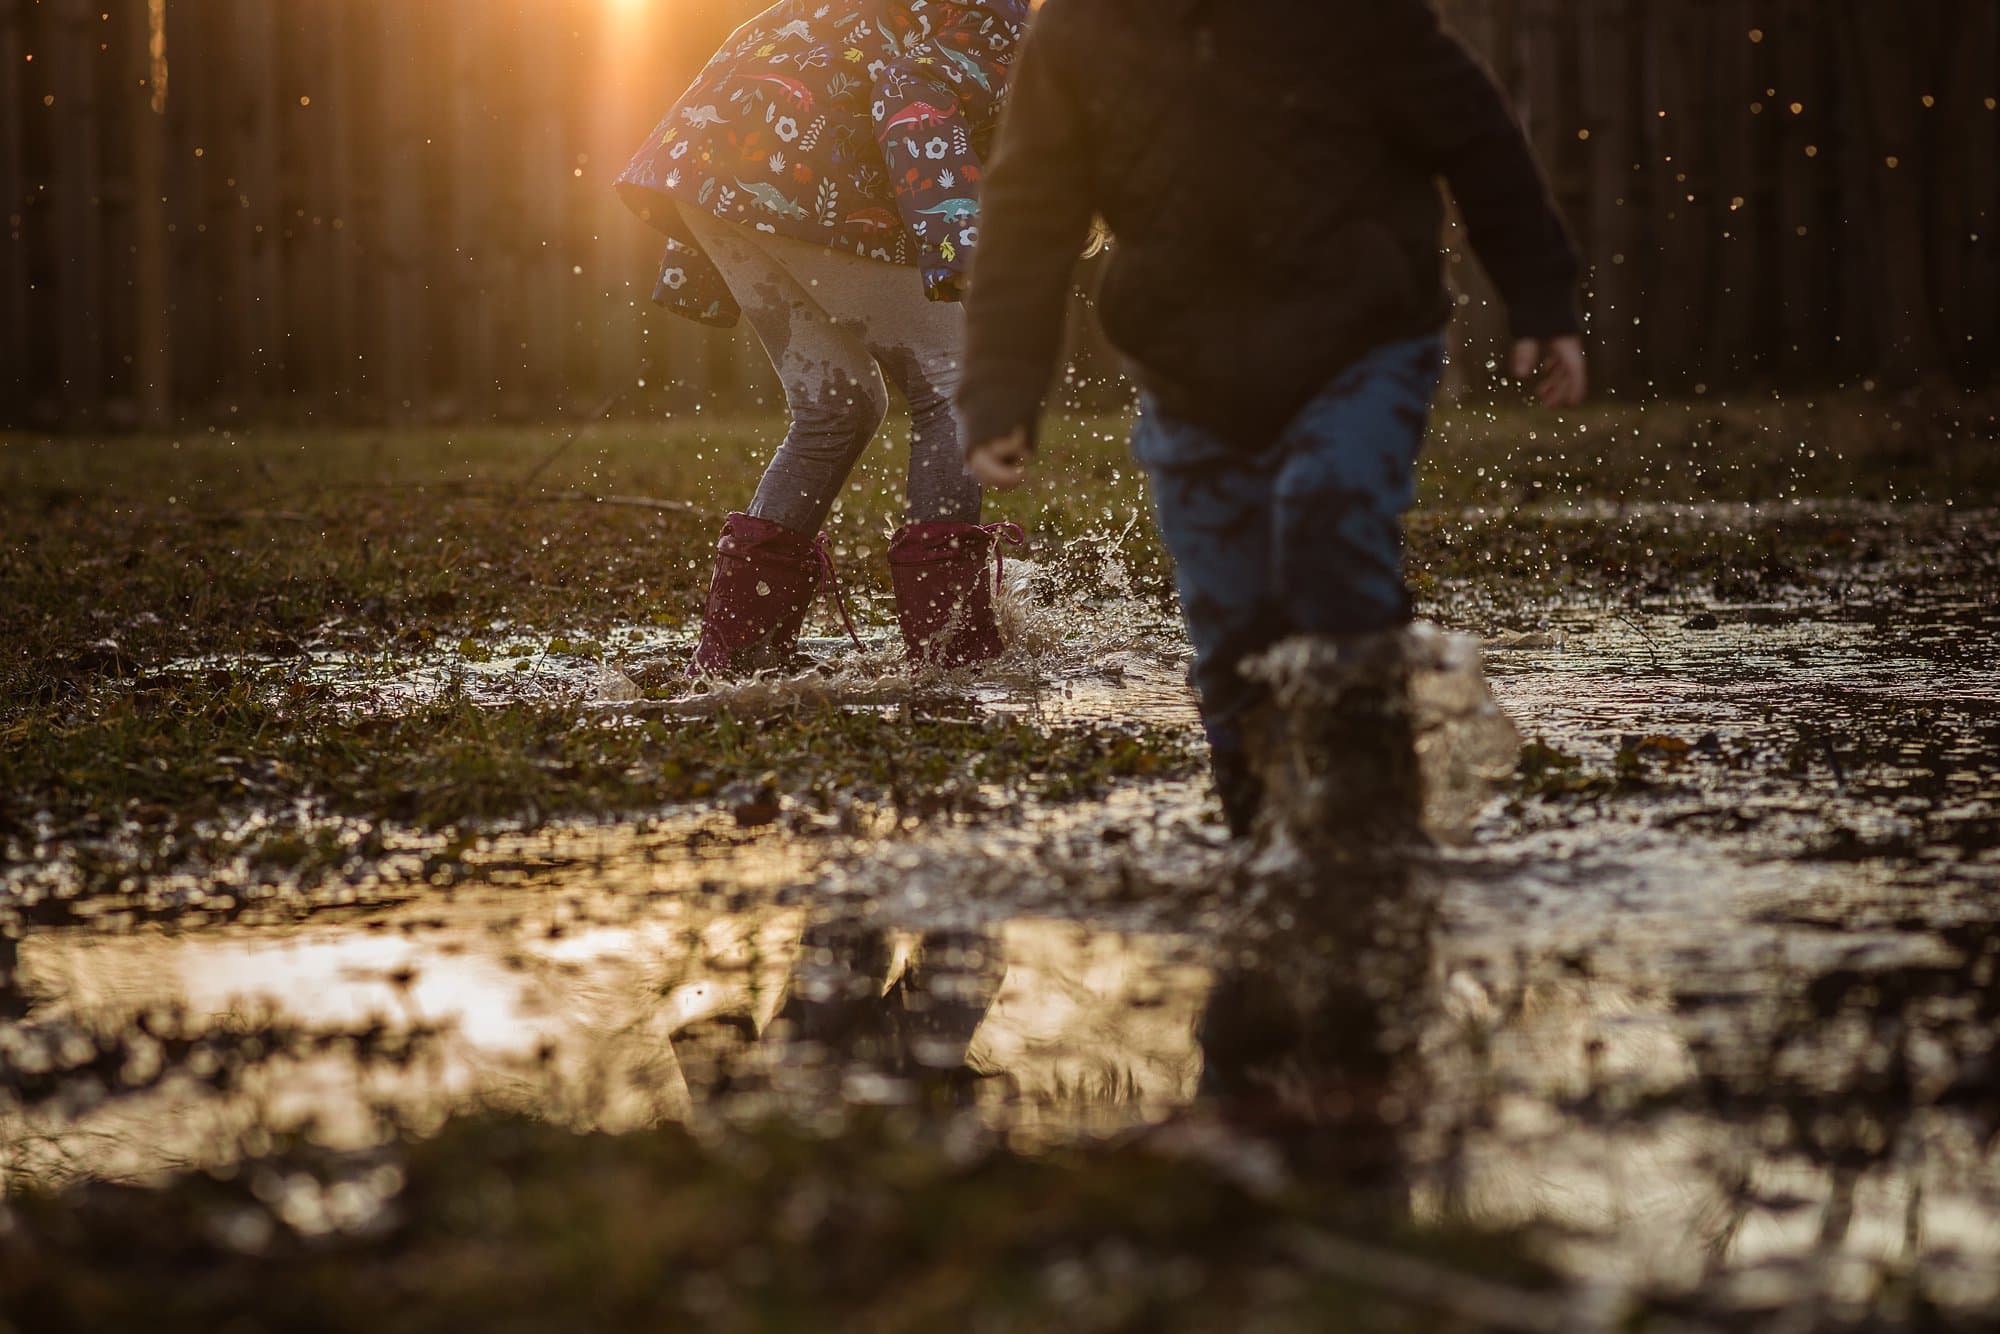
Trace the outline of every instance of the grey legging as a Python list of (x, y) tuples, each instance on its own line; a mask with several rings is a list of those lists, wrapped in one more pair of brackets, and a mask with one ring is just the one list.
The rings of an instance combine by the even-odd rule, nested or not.
[(917, 271), (773, 235), (686, 209), (685, 222), (722, 275), (774, 364), (784, 389), (792, 422), (760, 484), (749, 513), (804, 534), (818, 531), (860, 457), (882, 424), (889, 406), (884, 373), (904, 395), (912, 412), (912, 442), (907, 494), (909, 522), (979, 520), (982, 492), (966, 469), (952, 404), (962, 371), (963, 311), (958, 305), (928, 301)]

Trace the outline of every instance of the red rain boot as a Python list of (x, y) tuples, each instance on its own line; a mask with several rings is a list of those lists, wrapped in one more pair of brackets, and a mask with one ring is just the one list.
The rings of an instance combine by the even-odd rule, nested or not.
[(823, 560), (815, 540), (773, 522), (743, 513), (730, 513), (725, 522), (704, 613), (702, 635), (688, 674), (692, 677), (727, 675), (777, 665), (791, 654), (807, 611), (820, 588)]
[(1007, 523), (982, 526), (962, 522), (934, 521), (907, 525), (893, 537), (889, 558), (900, 626), (912, 664), (948, 669), (982, 664), (1000, 656), (1003, 648), (994, 602), (999, 573), (994, 564), (1001, 544), (1025, 545), (1025, 535), (1017, 524)]

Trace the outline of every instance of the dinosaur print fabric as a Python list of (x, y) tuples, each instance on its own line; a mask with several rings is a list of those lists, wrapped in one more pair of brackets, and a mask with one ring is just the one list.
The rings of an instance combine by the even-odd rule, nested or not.
[(732, 326), (742, 315), (724, 281), (680, 217), (683, 209), (894, 264), (919, 267), (931, 294), (942, 297), (967, 273), (978, 241), (977, 202), (985, 151), (1004, 106), (1010, 65), (1027, 23), (1029, 0), (784, 0), (735, 32), (650, 136), (617, 182), (622, 198), (669, 238), (656, 299), (691, 319)]

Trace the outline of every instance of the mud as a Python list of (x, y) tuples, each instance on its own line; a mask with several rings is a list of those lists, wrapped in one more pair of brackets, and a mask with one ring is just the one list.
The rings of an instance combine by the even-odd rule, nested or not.
[[(1325, 865), (1285, 885), (1265, 883), (1224, 840), (1203, 784), (1184, 768), (1121, 776), (1079, 801), (1011, 788), (945, 819), (823, 818), (795, 793), (772, 789), (770, 820), (745, 821), (714, 803), (461, 840), (447, 878), (416, 874), (350, 876), (355, 902), (201, 924), (192, 916), (28, 929), (20, 940), (0, 1040), (0, 1175), (8, 1189), (221, 1167), (298, 1140), (357, 1152), (495, 1108), (582, 1130), (793, 1123), (829, 1128), (881, 1108), (1036, 1155), (1138, 1135), (1219, 1134), (1247, 1173), (1389, 1193), (1402, 1219), (1514, 1231), (1567, 1281), (1572, 1318), (1589, 1328), (1637, 1305), (1749, 1326), (1782, 1309), (1806, 1329), (1915, 1309), (2000, 1310), (2000, 727), (1995, 515), (1881, 507), (1846, 515), (1846, 542), (1784, 543), (1785, 508), (1541, 511), (1542, 535), (1573, 554), (1615, 530), (1621, 581), (1637, 554), (1707, 574), (1658, 587), (1551, 573), (1436, 569), (1427, 611), (1484, 639), (1492, 690), (1528, 744), (1506, 793), (1474, 814), (1469, 838), (1371, 871)], [(1159, 598), (1125, 591), (1083, 606), (1054, 570), (1022, 570), (1012, 596), (1021, 650), (986, 680), (910, 682), (886, 671), (894, 646), (805, 645), (815, 663), (731, 697), (687, 699), (663, 672), (683, 647), (671, 634), (635, 628), (535, 652), (504, 633), (415, 660), (319, 655), (296, 668), (357, 712), (394, 712), (447, 688), (498, 704), (527, 695), (593, 711), (609, 725), (831, 705), (893, 719), (1005, 720), (1035, 728), (1142, 723), (1193, 737), (1183, 647)]]

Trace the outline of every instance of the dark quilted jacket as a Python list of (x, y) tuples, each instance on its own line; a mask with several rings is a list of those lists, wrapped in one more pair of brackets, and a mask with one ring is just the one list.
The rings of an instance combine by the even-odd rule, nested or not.
[(1344, 367), (1381, 344), (1436, 332), (1450, 312), (1441, 267), (1442, 179), (1458, 201), (1472, 245), (1506, 301), (1518, 334), (1544, 337), (1578, 331), (1578, 258), (1518, 125), (1488, 73), (1445, 28), (1426, 0), (1046, 0), (1019, 57), (1012, 102), (985, 184), (982, 251), (970, 285), (967, 377), (958, 399), (972, 439), (996, 438), (1033, 422), (1056, 365), (1073, 263), (1095, 213), (1115, 237), (1099, 301), (1105, 329), (1144, 386), (1174, 414), (1252, 447), (1265, 443)]
[(617, 182), (625, 201), (670, 238), (657, 298), (681, 313), (710, 324), (731, 325), (741, 316), (718, 274), (681, 226), (678, 209), (695, 207), (722, 219), (923, 270), (928, 288), (938, 296), (967, 273), (978, 238), (977, 212), (984, 153), (1005, 102), (1011, 63), (1027, 22), (1028, 0), (784, 0), (736, 31), (657, 127)]

